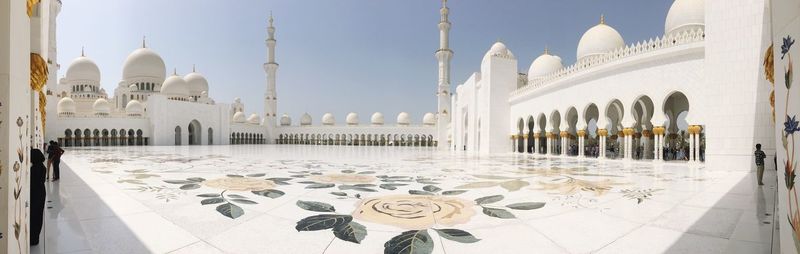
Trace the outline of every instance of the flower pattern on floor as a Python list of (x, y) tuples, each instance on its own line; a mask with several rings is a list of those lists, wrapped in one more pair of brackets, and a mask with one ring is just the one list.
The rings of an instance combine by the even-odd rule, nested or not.
[[(414, 247), (414, 253), (431, 253), (447, 241), (463, 244), (496, 241), (500, 236), (486, 233), (481, 229), (518, 220), (527, 221), (584, 209), (607, 213), (621, 207), (611, 204), (618, 200), (625, 206), (634, 208), (659, 199), (672, 186), (683, 183), (691, 185), (714, 178), (720, 171), (689, 175), (675, 170), (685, 170), (685, 166), (661, 165), (607, 161), (543, 158), (524, 155), (501, 155), (483, 156), (464, 154), (441, 156), (434, 152), (415, 152), (410, 154), (431, 154), (409, 158), (395, 158), (390, 161), (372, 160), (348, 161), (344, 159), (314, 157), (299, 159), (295, 156), (243, 156), (232, 153), (186, 155), (185, 151), (168, 152), (168, 149), (128, 148), (70, 148), (67, 159), (80, 160), (88, 166), (89, 172), (116, 184), (118, 188), (147, 206), (166, 212), (165, 207), (195, 206), (197, 213), (180, 215), (203, 221), (212, 221), (226, 227), (237, 225), (244, 217), (271, 216), (295, 222), (293, 230), (300, 234), (315, 231), (325, 232), (336, 241), (359, 245), (367, 241), (381, 241), (384, 253), (401, 253)], [(217, 218), (200, 217), (209, 212), (215, 214)]]

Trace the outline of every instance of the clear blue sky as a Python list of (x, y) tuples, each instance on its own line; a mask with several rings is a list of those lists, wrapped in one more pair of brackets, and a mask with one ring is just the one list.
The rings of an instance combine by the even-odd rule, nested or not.
[[(433, 53), (438, 47), (439, 0), (298, 0), (238, 1), (194, 0), (63, 0), (63, 9), (58, 19), (59, 77), (63, 76), (70, 62), (80, 54), (81, 45), (86, 47), (86, 54), (97, 62), (101, 71), (102, 85), (111, 95), (121, 78), (123, 62), (128, 54), (141, 45), (142, 36), (147, 35), (147, 45), (161, 55), (167, 66), (168, 74), (176, 67), (180, 75), (189, 72), (193, 63), (210, 82), (210, 96), (220, 103), (231, 103), (234, 97), (242, 97), (247, 112), (262, 113), (265, 76), (262, 66), (266, 58), (266, 27), (270, 10), (274, 13), (277, 30), (278, 94), (278, 114), (288, 113), (296, 123), (303, 112), (311, 113), (316, 124), (325, 112), (332, 112), (340, 124), (348, 112), (357, 112), (365, 124), (374, 111), (384, 112), (387, 122), (394, 122), (398, 112), (409, 112), (414, 122), (420, 122), (424, 112), (436, 112), (437, 63)], [(607, 23), (619, 30), (628, 44), (662, 35), (665, 16), (673, 0), (576, 0), (562, 1), (540, 0), (450, 0), (451, 46), (455, 53), (452, 68), (453, 87), (467, 79), (472, 72), (478, 71), (482, 56), (495, 40), (502, 40), (518, 57), (520, 72), (526, 72), (532, 60), (540, 54), (546, 45), (568, 65), (574, 63), (577, 44), (584, 31), (598, 23), (600, 14), (605, 14)]]

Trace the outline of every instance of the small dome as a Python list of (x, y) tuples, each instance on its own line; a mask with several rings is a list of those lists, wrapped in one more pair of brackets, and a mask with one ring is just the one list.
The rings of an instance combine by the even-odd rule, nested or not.
[(545, 76), (546, 75), (557, 71), (563, 68), (562, 60), (559, 56), (552, 55), (546, 50), (543, 54), (535, 59), (532, 63), (528, 72), (528, 79)]
[(205, 77), (201, 74), (193, 71), (182, 78), (187, 82), (189, 92), (192, 96), (196, 96), (201, 95), (202, 92), (209, 90), (209, 86), (208, 82)]
[(200, 97), (203, 98), (208, 98), (208, 93), (207, 91), (203, 91), (200, 93)]
[(704, 28), (705, 18), (704, 20), (705, 10), (705, 0), (675, 0), (672, 5), (667, 15), (665, 23), (665, 33), (666, 35), (681, 33), (685, 31), (695, 30)]
[(252, 124), (260, 124), (261, 120), (261, 119), (257, 114), (253, 113), (247, 119), (247, 123)]
[(93, 104), (93, 109), (95, 114), (101, 114), (105, 115), (110, 114), (111, 110), (111, 106), (109, 102), (107, 100), (103, 98), (98, 98)]
[(398, 114), (397, 119), (397, 124), (407, 126), (405, 125), (410, 125), (410, 118), (409, 114), (405, 112), (402, 112)]
[(142, 104), (142, 103), (137, 100), (132, 100), (127, 103), (127, 104), (125, 108), (126, 113), (129, 115), (140, 115), (144, 112), (144, 108)]
[(358, 125), (359, 123), (359, 119), (357, 114), (353, 112), (350, 112), (346, 117), (346, 124), (349, 125)]
[(166, 76), (166, 68), (163, 59), (154, 51), (148, 48), (143, 47), (135, 50), (130, 54), (128, 56), (123, 65), (123, 79), (127, 80), (146, 77), (149, 78), (154, 78), (158, 80), (164, 80)]
[(245, 123), (246, 120), (245, 116), (243, 112), (236, 112), (233, 116), (233, 122), (238, 123)]
[(436, 118), (434, 114), (429, 112), (430, 113), (426, 113), (423, 118), (423, 124), (427, 126), (431, 126), (436, 124)]
[(166, 79), (162, 84), (160, 92), (165, 95), (172, 96), (185, 97), (190, 95), (189, 88), (188, 90), (188, 85), (185, 80), (176, 74), (173, 75)]
[(383, 125), (384, 123), (384, 118), (383, 114), (379, 112), (375, 112), (371, 117), (371, 124), (374, 125)]
[(234, 99), (234, 103), (240, 104), (241, 102), (241, 98), (237, 97)]
[(620, 33), (612, 27), (605, 24), (604, 18), (601, 17), (601, 23), (591, 28), (584, 33), (579, 42), (577, 52), (577, 57), (579, 61), (587, 57), (602, 55), (625, 46), (624, 40)]
[(57, 105), (57, 113), (60, 114), (75, 114), (76, 110), (76, 104), (74, 100), (69, 97), (65, 97), (61, 99), (60, 99)]
[(506, 47), (506, 45), (501, 42), (495, 42), (491, 47), (484, 56), (483, 61), (486, 61), (489, 57), (493, 56), (497, 56), (505, 58), (509, 58), (514, 59), (515, 57), (511, 51)]
[(335, 125), (335, 120), (334, 116), (330, 113), (325, 113), (322, 118), (322, 124), (325, 125)]
[(312, 118), (308, 113), (304, 113), (301, 117), (300, 124), (302, 126), (308, 126), (312, 124)]
[(98, 67), (94, 61), (89, 58), (84, 56), (80, 56), (72, 61), (67, 70), (66, 75), (67, 80), (75, 81), (80, 80), (86, 80), (98, 82), (100, 81), (100, 72)]
[(283, 114), (281, 118), (280, 119), (280, 125), (283, 126), (291, 126), (291, 119), (287, 114)]

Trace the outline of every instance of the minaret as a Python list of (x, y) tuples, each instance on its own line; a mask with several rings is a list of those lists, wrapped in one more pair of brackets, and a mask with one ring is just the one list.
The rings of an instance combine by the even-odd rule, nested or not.
[(267, 140), (271, 140), (274, 134), (274, 130), (277, 125), (276, 118), (277, 103), (276, 92), (276, 73), (279, 66), (275, 61), (275, 46), (276, 46), (274, 21), (272, 15), (270, 13), (268, 32), (268, 39), (265, 41), (268, 48), (268, 61), (263, 65), (267, 75), (267, 85), (264, 104), (264, 116), (262, 125), (267, 127), (269, 136)]
[(453, 55), (453, 51), (449, 49), (449, 32), (451, 24), (448, 19), (449, 10), (446, 5), (447, 0), (442, 0), (442, 8), (440, 9), (441, 19), (438, 25), (440, 32), (440, 46), (435, 55), (438, 61), (438, 66), (439, 74), (437, 90), (438, 106), (437, 117), (437, 131), (438, 147), (441, 149), (449, 149), (449, 144), (448, 139), (449, 129), (448, 127), (451, 120), (451, 108), (450, 85), (450, 67), (451, 59)]

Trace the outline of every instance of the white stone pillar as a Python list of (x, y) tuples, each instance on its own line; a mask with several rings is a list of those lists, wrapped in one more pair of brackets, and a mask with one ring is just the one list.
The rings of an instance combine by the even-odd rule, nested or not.
[(538, 132), (537, 132), (533, 134), (534, 136), (534, 144), (533, 153), (536, 154), (540, 154), (539, 147), (540, 149), (540, 135), (542, 135)]
[[(31, 39), (30, 33), (31, 19), (27, 13), (27, 1), (0, 1), (0, 36), (0, 122), (0, 169), (0, 205), (0, 231), (3, 235), (0, 239), (0, 253), (28, 253), (30, 248), (28, 238), (30, 233), (29, 228), (29, 179), (30, 143), (32, 134), (29, 130), (34, 123), (32, 113), (30, 77)], [(19, 225), (19, 235), (15, 234), (14, 225)], [(21, 195), (14, 195), (15, 190), (20, 190)], [(49, 4), (49, 0), (39, 4)], [(22, 154), (17, 154), (18, 149)]]
[(546, 151), (546, 155), (551, 155), (552, 153), (553, 145), (552, 132), (547, 132), (546, 137), (547, 142)]

